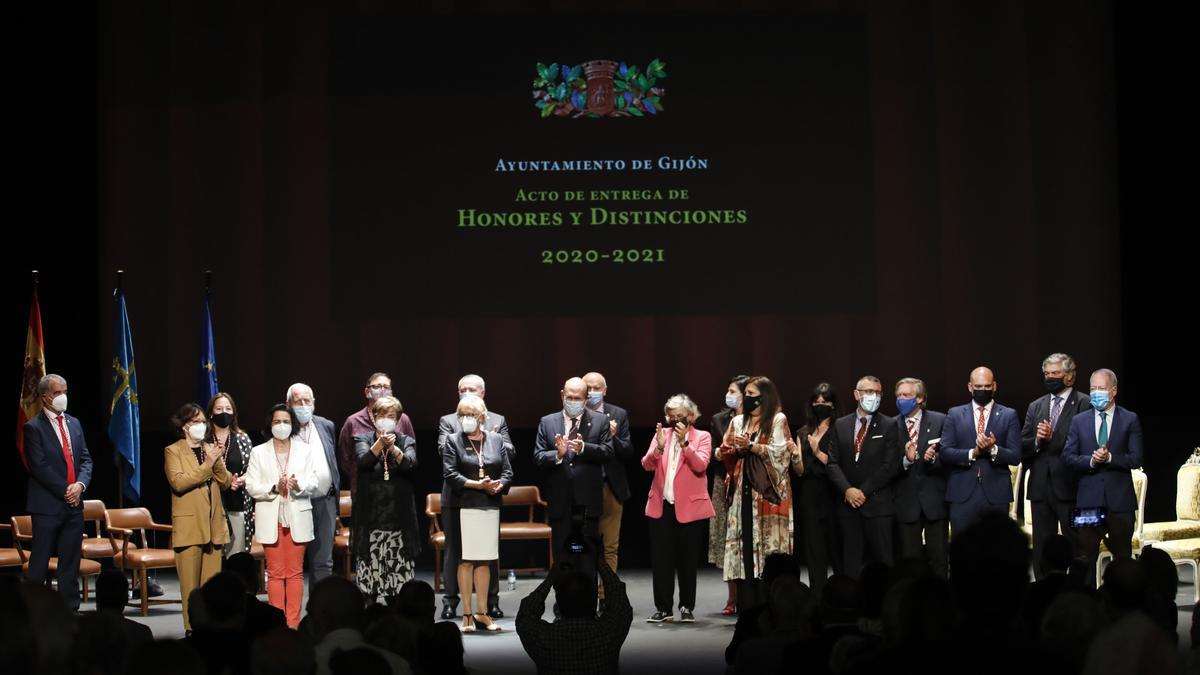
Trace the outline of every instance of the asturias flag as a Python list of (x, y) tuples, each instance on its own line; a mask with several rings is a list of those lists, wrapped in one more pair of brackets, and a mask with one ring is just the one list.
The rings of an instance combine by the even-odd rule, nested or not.
[(108, 434), (114, 445), (116, 463), (121, 469), (123, 494), (134, 503), (140, 503), (140, 479), (141, 469), (140, 446), (140, 420), (137, 379), (131, 330), (124, 294), (119, 289), (113, 292), (118, 302), (118, 317), (114, 359), (112, 363), (112, 396)]

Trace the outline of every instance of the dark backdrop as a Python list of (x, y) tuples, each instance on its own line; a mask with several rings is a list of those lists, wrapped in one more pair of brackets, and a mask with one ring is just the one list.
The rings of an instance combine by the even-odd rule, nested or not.
[[(1173, 84), (1171, 42), (1161, 38), (1163, 16), (1107, 3), (830, 2), (753, 4), (752, 10), (849, 12), (868, 25), (873, 247), (840, 275), (809, 278), (804, 261), (827, 253), (798, 247), (762, 264), (794, 266), (796, 282), (819, 294), (869, 267), (874, 276), (873, 309), (848, 313), (812, 312), (802, 305), (749, 317), (717, 305), (707, 314), (680, 317), (512, 318), (489, 321), (487, 339), (467, 339), (459, 319), (413, 319), (405, 313), (406, 295), (438, 293), (432, 282), (380, 293), (377, 320), (338, 320), (330, 312), (330, 248), (339, 226), (329, 218), (328, 38), (335, 11), (322, 4), (102, 3), (68, 15), (22, 14), (12, 52), (21, 104), (10, 132), (15, 158), (10, 275), (9, 382), (18, 383), (29, 296), (28, 269), (42, 269), (41, 295), (48, 366), (71, 380), (71, 412), (83, 420), (98, 468), (90, 495), (116, 503), (117, 480), (106, 435), (114, 310), (110, 298), (116, 268), (124, 269), (141, 385), (145, 501), (161, 521), (169, 517), (159, 449), (172, 439), (164, 418), (193, 394), (203, 269), (213, 269), (216, 349), (222, 388), (235, 393), (250, 428), (295, 379), (315, 386), (319, 413), (340, 420), (361, 405), (362, 380), (373, 370), (387, 370), (415, 423), (423, 458), (422, 493), (439, 485), (431, 451), (436, 417), (452, 409), (456, 377), (472, 370), (488, 378), (489, 404), (509, 416), (519, 448), (518, 481), (534, 480), (529, 454), (536, 418), (555, 409), (564, 377), (595, 368), (608, 375), (611, 400), (630, 409), (640, 449), (666, 395), (688, 391), (708, 414), (716, 411), (726, 378), (736, 372), (767, 374), (777, 381), (794, 421), (811, 384), (828, 379), (846, 395), (858, 374), (874, 373), (888, 383), (908, 374), (925, 378), (937, 410), (964, 402), (967, 372), (982, 362), (997, 371), (1001, 401), (1021, 409), (1040, 392), (1040, 360), (1052, 350), (1072, 352), (1084, 373), (1105, 365), (1121, 374), (1122, 403), (1142, 414), (1146, 427), (1151, 519), (1172, 517), (1175, 470), (1197, 440), (1188, 419), (1186, 375), (1197, 365), (1186, 330), (1195, 306), (1170, 204), (1181, 181), (1162, 163), (1162, 145), (1173, 144), (1178, 114), (1161, 101)], [(647, 479), (634, 469), (640, 481), (626, 510), (625, 561), (647, 562), (640, 513)], [(13, 452), (3, 461), (3, 514), (22, 511), (25, 479)], [(364, 251), (365, 263), (403, 267), (416, 235), (401, 231), (390, 251)], [(555, 11), (573, 17), (566, 3), (511, 3), (505, 11)], [(675, 3), (616, 3), (622, 12), (667, 11)], [(358, 15), (389, 11), (364, 1), (336, 11)], [(740, 12), (741, 3), (708, 2), (704, 12)], [(734, 267), (704, 273), (737, 277)]]

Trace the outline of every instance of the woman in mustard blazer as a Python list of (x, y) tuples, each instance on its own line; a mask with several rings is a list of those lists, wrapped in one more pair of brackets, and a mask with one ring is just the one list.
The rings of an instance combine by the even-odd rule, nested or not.
[(220, 493), (229, 488), (232, 480), (215, 445), (203, 441), (209, 432), (209, 423), (200, 406), (190, 403), (181, 407), (171, 420), (183, 438), (165, 449), (164, 468), (172, 493), (172, 542), (179, 579), (185, 631), (191, 632), (188, 605), (190, 593), (221, 570), (223, 546), (230, 540)]

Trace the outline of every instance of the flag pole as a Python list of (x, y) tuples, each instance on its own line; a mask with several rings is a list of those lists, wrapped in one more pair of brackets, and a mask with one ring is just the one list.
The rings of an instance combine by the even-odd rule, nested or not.
[[(124, 508), (123, 468), (118, 461), (116, 474), (117, 486), (118, 508)], [(123, 278), (124, 270), (118, 269), (116, 273), (116, 291), (113, 299), (119, 301), (120, 297), (123, 292)]]

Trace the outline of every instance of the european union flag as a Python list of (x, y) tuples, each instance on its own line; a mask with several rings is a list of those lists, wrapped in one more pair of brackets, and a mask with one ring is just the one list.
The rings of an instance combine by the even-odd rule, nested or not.
[(140, 418), (137, 388), (137, 378), (132, 335), (124, 295), (118, 288), (114, 293), (118, 302), (118, 316), (114, 358), (112, 364), (112, 397), (108, 434), (114, 445), (116, 463), (121, 469), (123, 494), (134, 503), (140, 503), (140, 481), (141, 469), (140, 446)]
[(204, 302), (200, 341), (200, 349), (197, 391), (197, 404), (205, 408), (208, 403), (218, 391), (218, 384), (210, 305), (210, 295), (206, 293)]

